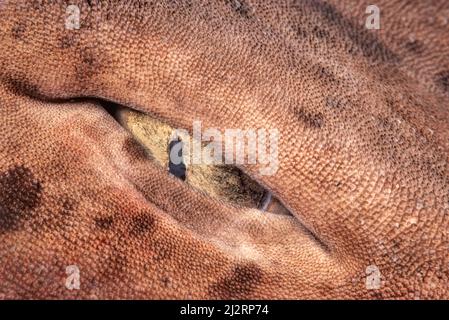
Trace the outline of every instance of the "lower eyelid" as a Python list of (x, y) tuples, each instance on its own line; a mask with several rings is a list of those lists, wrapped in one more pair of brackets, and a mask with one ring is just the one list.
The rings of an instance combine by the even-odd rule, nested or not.
[(268, 212), (281, 215), (293, 216), (291, 212), (276, 198), (273, 195), (271, 199), (271, 200), (267, 207), (266, 212)]

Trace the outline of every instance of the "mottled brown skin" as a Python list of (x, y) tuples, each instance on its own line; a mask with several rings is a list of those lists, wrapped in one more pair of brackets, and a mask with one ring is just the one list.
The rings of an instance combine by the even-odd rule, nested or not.
[[(445, 1), (375, 1), (381, 10), (381, 30), (364, 29), (366, 1), (272, 1), (240, 0), (240, 6), (233, 1), (132, 1), (123, 7), (112, 1), (70, 1), (81, 5), (81, 30), (65, 30), (66, 4), (61, 1), (1, 1), (0, 16), (0, 296), (4, 298), (436, 298), (449, 298), (448, 218), (449, 90), (449, 3)], [(158, 117), (178, 128), (190, 128), (194, 119), (201, 119), (204, 127), (237, 128), (280, 128), (280, 170), (273, 176), (259, 176), (257, 166), (244, 165), (240, 168), (273, 192), (295, 217), (265, 213), (250, 208), (237, 208), (197, 192), (152, 163), (131, 136), (101, 106), (99, 99), (110, 100)], [(365, 289), (365, 268), (375, 264), (382, 274), (382, 287), (376, 291)], [(80, 268), (81, 290), (65, 289), (65, 267), (74, 264)]]

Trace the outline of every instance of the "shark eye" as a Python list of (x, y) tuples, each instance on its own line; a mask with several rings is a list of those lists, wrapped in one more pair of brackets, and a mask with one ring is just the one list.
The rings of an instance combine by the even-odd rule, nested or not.
[(216, 199), (230, 203), (238, 206), (256, 209), (277, 214), (292, 215), (274, 195), (245, 173), (234, 165), (220, 164), (194, 164), (186, 158), (191, 156), (184, 151), (184, 141), (188, 141), (192, 138), (187, 131), (180, 133), (166, 123), (154, 117), (122, 106), (110, 105), (104, 107), (124, 128), (128, 130), (145, 149), (149, 155), (151, 160), (173, 176), (183, 181), (196, 190)]
[(168, 168), (169, 172), (175, 176), (185, 182), (186, 176), (186, 166), (184, 162), (183, 155), (183, 143), (180, 137), (177, 137), (169, 142), (168, 151), (169, 155), (168, 160)]

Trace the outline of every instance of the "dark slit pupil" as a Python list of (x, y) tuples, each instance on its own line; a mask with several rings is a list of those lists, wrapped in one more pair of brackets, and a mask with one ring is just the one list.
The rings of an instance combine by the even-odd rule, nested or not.
[(178, 178), (184, 181), (186, 178), (186, 168), (185, 164), (182, 159), (180, 163), (174, 163), (172, 157), (171, 158), (173, 148), (177, 147), (178, 151), (178, 155), (177, 155), (181, 160), (182, 158), (182, 149), (183, 143), (178, 137), (177, 140), (174, 140), (170, 141), (169, 146), (169, 172)]

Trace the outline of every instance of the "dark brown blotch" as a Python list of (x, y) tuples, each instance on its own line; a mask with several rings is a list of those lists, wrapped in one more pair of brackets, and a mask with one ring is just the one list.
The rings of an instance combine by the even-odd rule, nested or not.
[(90, 50), (86, 50), (82, 53), (81, 58), (81, 62), (86, 65), (90, 67), (94, 67), (96, 64), (96, 60), (93, 54)]
[(62, 49), (66, 49), (71, 47), (75, 44), (75, 40), (72, 34), (67, 34), (69, 35), (64, 35), (59, 41), (59, 48)]
[(325, 21), (329, 29), (335, 29), (340, 35), (349, 39), (351, 43), (348, 48), (348, 53), (355, 55), (361, 54), (372, 62), (385, 62), (396, 63), (399, 61), (399, 57), (379, 40), (376, 33), (372, 32), (356, 22), (348, 18), (333, 5), (323, 0), (303, 0), (301, 3), (314, 13), (318, 13)]
[(23, 222), (29, 219), (33, 216), (33, 211), (40, 205), (42, 194), (42, 187), (41, 182), (37, 180), (30, 169), (22, 165), (18, 165), (0, 174), (0, 233), (18, 230), (23, 226)]
[(230, 5), (233, 10), (241, 16), (248, 19), (251, 17), (252, 13), (252, 8), (243, 0), (227, 0), (228, 4)]
[(324, 124), (324, 119), (322, 114), (320, 113), (311, 113), (301, 108), (295, 108), (294, 113), (298, 119), (299, 119), (309, 128), (313, 128), (317, 129), (321, 128)]
[(130, 231), (130, 235), (137, 237), (145, 234), (154, 230), (155, 225), (155, 221), (153, 216), (149, 214), (145, 213), (142, 213), (132, 218), (131, 228)]
[(69, 216), (73, 214), (78, 204), (75, 200), (67, 196), (65, 196), (61, 198), (60, 203), (62, 203), (60, 211), (60, 214), (64, 216)]
[(19, 40), (23, 40), (25, 36), (26, 26), (24, 23), (25, 22), (19, 22), (15, 24), (11, 30), (11, 34), (14, 39)]
[(112, 216), (108, 216), (104, 217), (96, 217), (95, 216), (94, 221), (96, 228), (105, 230), (109, 230), (113, 226), (114, 220)]
[(165, 276), (161, 278), (161, 282), (165, 288), (168, 288), (171, 282), (169, 277)]
[(317, 26), (314, 26), (312, 30), (312, 32), (316, 37), (321, 39), (325, 38), (329, 38), (330, 36), (330, 32)]
[(78, 80), (83, 81), (89, 79), (98, 74), (101, 73), (102, 66), (96, 56), (93, 48), (85, 48), (78, 51), (80, 52), (79, 61), (76, 65), (76, 75)]
[(19, 74), (14, 75), (6, 75), (4, 82), (8, 90), (13, 93), (20, 96), (25, 94), (37, 98), (42, 98), (42, 95), (39, 90), (38, 86), (28, 81), (26, 77)]
[(293, 26), (292, 27), (299, 39), (303, 39), (307, 37), (309, 34), (308, 29), (301, 25), (295, 26), (297, 25)]
[(423, 52), (424, 51), (424, 47), (421, 41), (414, 39), (412, 40), (410, 40), (406, 41), (405, 46), (406, 50), (410, 52), (415, 54), (419, 54)]
[(233, 269), (231, 273), (209, 287), (209, 292), (212, 297), (220, 299), (245, 299), (249, 297), (259, 285), (262, 277), (262, 270), (254, 263), (250, 262), (245, 264), (239, 264)]
[(131, 137), (127, 137), (124, 142), (123, 145), (122, 149), (128, 154), (131, 159), (136, 160), (146, 160), (149, 158), (146, 149), (137, 141), (133, 138)]
[(334, 73), (323, 65), (314, 65), (312, 71), (315, 75), (316, 74), (318, 79), (332, 85), (337, 85), (338, 81)]
[(449, 92), (449, 70), (447, 70), (442, 72), (441, 72), (436, 75), (436, 82), (438, 86), (444, 90), (444, 91)]

